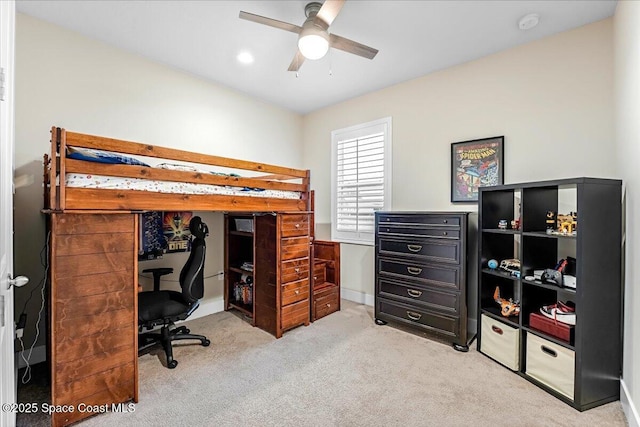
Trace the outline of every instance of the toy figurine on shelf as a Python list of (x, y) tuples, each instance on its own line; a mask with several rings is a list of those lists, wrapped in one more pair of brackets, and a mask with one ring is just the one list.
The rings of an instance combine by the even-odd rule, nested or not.
[(547, 211), (546, 214), (546, 221), (545, 219), (546, 226), (546, 230), (547, 234), (552, 234), (556, 229), (556, 212), (554, 211)]
[(502, 316), (507, 317), (517, 316), (520, 312), (520, 306), (519, 302), (516, 302), (511, 299), (505, 299), (500, 297), (500, 290), (498, 285), (494, 292), (494, 298), (495, 302), (501, 306), (501, 312)]
[(575, 235), (577, 230), (577, 212), (571, 212), (565, 215), (561, 214), (557, 215), (557, 234), (566, 235)]
[(515, 219), (511, 221), (511, 228), (514, 230), (519, 230), (520, 228), (520, 219)]
[(498, 224), (498, 228), (502, 230), (506, 230), (507, 228), (507, 220), (501, 219), (503, 220), (499, 220)]

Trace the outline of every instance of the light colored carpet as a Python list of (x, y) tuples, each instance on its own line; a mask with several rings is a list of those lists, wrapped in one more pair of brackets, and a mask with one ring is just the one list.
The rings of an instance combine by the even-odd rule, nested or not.
[(207, 348), (196, 345), (177, 345), (174, 354), (180, 365), (171, 371), (161, 364), (162, 354), (157, 352), (139, 357), (140, 400), (133, 413), (103, 413), (81, 423), (82, 427), (99, 426), (421, 426), (627, 426), (619, 401), (583, 412), (579, 412), (476, 351), (474, 343), (468, 353), (456, 352), (450, 345), (415, 335), (390, 326), (378, 326), (373, 323), (373, 308), (343, 300), (343, 309), (308, 326), (289, 331), (279, 341), (230, 312), (219, 313), (186, 323), (193, 332), (207, 335), (213, 344)]

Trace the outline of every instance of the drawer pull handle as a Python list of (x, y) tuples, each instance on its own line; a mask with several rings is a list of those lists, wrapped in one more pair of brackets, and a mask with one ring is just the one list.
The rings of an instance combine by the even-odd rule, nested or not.
[(295, 290), (295, 294), (298, 295), (299, 294), (299, 290)]
[(448, 234), (447, 230), (446, 232), (445, 230), (443, 233), (444, 236), (447, 236)]
[(547, 346), (541, 345), (540, 347), (543, 352), (553, 357), (557, 357), (557, 352)]
[(503, 330), (500, 328), (494, 325), (491, 326), (492, 331), (500, 335), (502, 335), (503, 334)]
[(301, 272), (300, 271), (300, 269), (301, 268), (298, 267), (294, 268), (294, 271), (297, 273)]
[(422, 249), (422, 245), (417, 245), (407, 244), (407, 248), (412, 252), (418, 252)]
[(409, 296), (416, 298), (420, 297), (422, 293), (422, 291), (420, 291), (412, 289), (407, 289), (407, 292)]
[(331, 305), (329, 302), (327, 305), (327, 308), (330, 308), (331, 306)]
[(316, 276), (314, 276), (314, 280), (317, 280), (318, 277)]
[(300, 224), (298, 223), (297, 223), (295, 224), (295, 228), (298, 228), (296, 229), (300, 228)]
[(419, 313), (414, 312), (410, 311), (406, 311), (407, 315), (408, 318), (412, 320), (417, 321), (421, 319), (422, 315)]
[(449, 222), (447, 221), (449, 220), (445, 219), (444, 218), (443, 223), (447, 224)]
[(411, 274), (416, 275), (420, 274), (422, 271), (422, 269), (421, 268), (411, 267), (407, 267), (407, 271)]

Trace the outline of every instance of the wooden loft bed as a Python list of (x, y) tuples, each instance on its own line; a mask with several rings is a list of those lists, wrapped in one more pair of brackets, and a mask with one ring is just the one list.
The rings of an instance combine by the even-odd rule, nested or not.
[[(53, 126), (50, 153), (44, 155), (45, 209), (50, 211), (76, 213), (100, 211), (183, 210), (242, 212), (277, 212), (310, 211), (310, 197), (309, 171), (191, 152), (187, 151), (67, 131)], [(170, 183), (184, 183), (224, 188), (226, 194), (184, 194), (128, 189), (82, 188), (69, 186), (65, 179), (70, 174), (113, 177), (137, 180), (149, 180)], [(68, 149), (89, 149), (100, 150), (125, 156), (142, 156), (166, 162), (187, 162), (199, 165), (191, 171), (158, 168), (127, 164), (107, 164), (68, 158), (66, 154)], [(202, 170), (203, 164), (206, 169), (223, 168), (247, 173), (252, 176), (243, 177), (233, 174), (224, 175), (213, 170)], [(287, 194), (291, 197), (292, 191), (299, 194), (297, 198), (283, 198), (280, 194)], [(229, 194), (231, 189), (236, 189), (235, 194)]]
[[(227, 158), (72, 132), (53, 126), (50, 153), (44, 156), (44, 211), (47, 215), (49, 252), (48, 286), (49, 316), (49, 361), (51, 365), (51, 401), (53, 406), (68, 405), (115, 405), (138, 401), (138, 253), (139, 212), (144, 211), (220, 211), (246, 214), (257, 224), (253, 233), (231, 232), (250, 242), (255, 241), (261, 252), (257, 255), (254, 285), (256, 310), (253, 323), (278, 337), (286, 330), (309, 324), (311, 303), (309, 270), (312, 262), (311, 242), (313, 234), (313, 195), (309, 188), (309, 171)], [(76, 412), (52, 414), (52, 426), (66, 426), (92, 415), (88, 412)], [(124, 160), (124, 164), (97, 163), (92, 150), (99, 150), (101, 158)], [(164, 167), (135, 164), (150, 161), (167, 162)], [(81, 152), (93, 161), (67, 157)], [(111, 182), (115, 184), (107, 188), (87, 188), (95, 184), (100, 186)], [(241, 255), (250, 258), (253, 247)], [(233, 171), (234, 175), (224, 173), (217, 168)], [(187, 188), (184, 193), (170, 192)], [(203, 191), (213, 191), (213, 194), (199, 194)]]

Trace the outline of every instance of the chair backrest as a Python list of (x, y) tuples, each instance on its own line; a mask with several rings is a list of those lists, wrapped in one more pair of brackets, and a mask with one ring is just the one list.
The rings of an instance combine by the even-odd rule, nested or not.
[(208, 236), (208, 228), (206, 224), (202, 222), (200, 216), (195, 216), (190, 221), (189, 228), (193, 239), (191, 245), (191, 251), (188, 259), (181, 271), (180, 276), (180, 282), (183, 297), (189, 304), (193, 304), (203, 297), (204, 289), (204, 264), (206, 252), (206, 244), (204, 239)]

